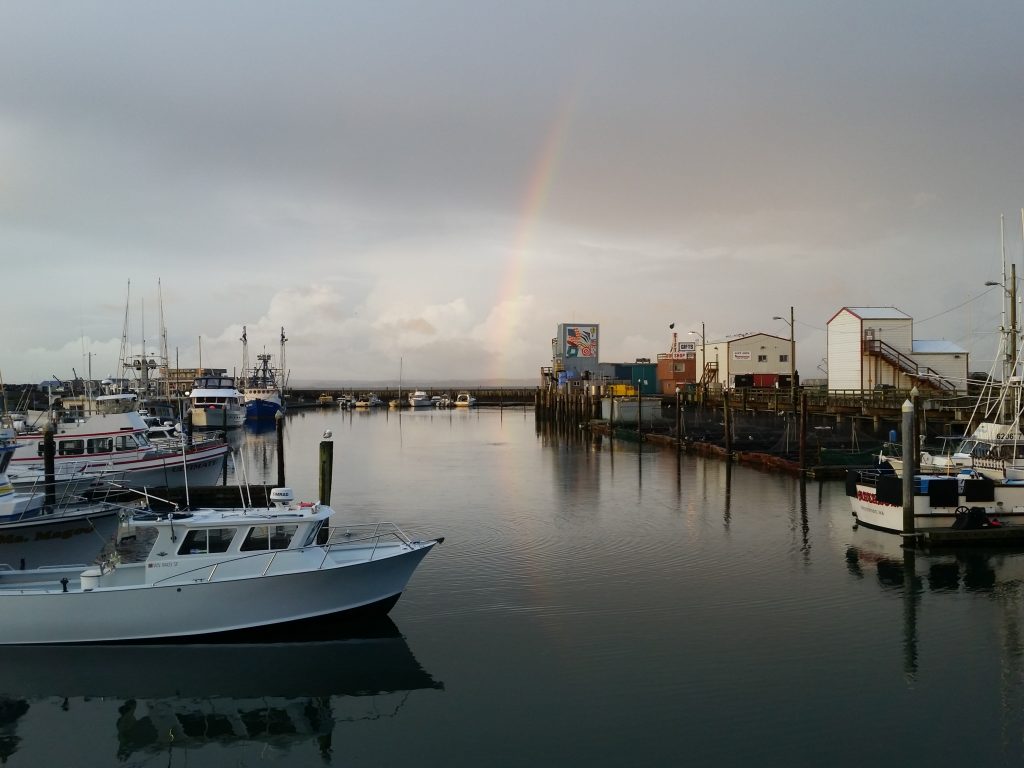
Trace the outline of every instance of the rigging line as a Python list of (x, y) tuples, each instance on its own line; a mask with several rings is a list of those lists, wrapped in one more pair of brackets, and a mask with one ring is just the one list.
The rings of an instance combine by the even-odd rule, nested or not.
[(991, 293), (993, 289), (990, 289), (972, 298), (970, 298), (960, 304), (945, 310), (929, 317), (915, 321), (918, 324), (924, 323), (942, 316), (961, 308)]

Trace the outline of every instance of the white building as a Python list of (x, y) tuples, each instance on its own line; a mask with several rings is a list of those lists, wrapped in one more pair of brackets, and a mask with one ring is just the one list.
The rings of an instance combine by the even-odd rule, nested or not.
[(950, 392), (967, 390), (968, 352), (951, 341), (939, 340), (914, 340), (912, 318), (894, 307), (843, 307), (827, 322), (827, 352), (828, 386), (829, 390), (869, 390), (889, 388), (908, 389), (913, 387)]
[(697, 370), (697, 380), (699, 384), (705, 374), (708, 378), (709, 385), (730, 388), (737, 387), (736, 376), (741, 377), (741, 386), (772, 387), (783, 376), (787, 387), (792, 368), (791, 363), (792, 347), (790, 339), (764, 333), (757, 333), (721, 341), (709, 341), (696, 344)]

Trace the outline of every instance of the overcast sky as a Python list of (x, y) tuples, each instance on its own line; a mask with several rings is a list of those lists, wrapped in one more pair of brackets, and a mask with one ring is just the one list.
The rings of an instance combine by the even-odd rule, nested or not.
[(285, 326), (292, 379), (397, 379), (401, 364), (404, 381), (536, 378), (560, 321), (600, 323), (602, 361), (626, 361), (668, 350), (671, 322), (684, 333), (705, 326), (709, 341), (756, 330), (789, 336), (788, 324), (771, 319), (795, 306), (798, 367), (804, 379), (821, 375), (826, 321), (842, 306), (896, 306), (915, 318), (915, 337), (952, 339), (971, 351), (971, 369), (988, 369), (995, 350), (1002, 290), (983, 283), (1001, 279), (1000, 214), (1006, 214), (1006, 257), (1021, 263), (1022, 249), (1024, 78), (1020, 54), (1024, 7), (1020, 2), (864, 1), (665, 2), (429, 0), (362, 2), (79, 2), (0, 3), (0, 248), (7, 322), (0, 343), (0, 373), (8, 384), (86, 373), (90, 351), (94, 377), (115, 375), (127, 301), (132, 349), (157, 349), (159, 279), (172, 365), (204, 365), (231, 369), (241, 364), (241, 326), (247, 325), (251, 352), (277, 352), (279, 328)]

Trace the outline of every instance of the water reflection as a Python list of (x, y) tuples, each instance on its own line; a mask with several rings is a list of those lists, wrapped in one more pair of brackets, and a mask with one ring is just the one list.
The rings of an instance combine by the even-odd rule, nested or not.
[(944, 600), (960, 595), (981, 594), (993, 597), (997, 609), (996, 616), (1004, 643), (1003, 663), (1016, 669), (1024, 652), (1024, 639), (1020, 630), (1021, 598), (1024, 594), (1024, 549), (992, 549), (969, 547), (916, 549), (903, 546), (899, 536), (860, 526), (854, 528), (852, 539), (846, 550), (847, 570), (858, 579), (869, 578), (872, 573), (882, 591), (897, 593), (902, 598), (903, 618), (904, 672), (912, 679), (917, 673), (920, 641), (918, 627), (919, 614), (926, 598)]
[(325, 763), (331, 759), (335, 727), (342, 723), (397, 717), (412, 691), (445, 688), (422, 668), (394, 624), (387, 617), (347, 628), (347, 635), (338, 640), (337, 631), (324, 627), (290, 642), (109, 646), (43, 646), (6, 648), (0, 656), (0, 760), (15, 754), (20, 741), (14, 729), (36, 700), (63, 699), (61, 710), (89, 714), (86, 710), (117, 704), (115, 721), (108, 724), (116, 735), (118, 759), (124, 761), (176, 749), (193, 749), (209, 745), (266, 745), (285, 752), (300, 744), (312, 744)]

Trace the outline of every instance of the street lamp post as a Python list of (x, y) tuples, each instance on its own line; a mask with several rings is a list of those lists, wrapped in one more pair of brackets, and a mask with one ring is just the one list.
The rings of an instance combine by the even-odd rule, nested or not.
[[(699, 335), (702, 343), (702, 369), (706, 369), (706, 346), (705, 325), (702, 320), (701, 327), (701, 331), (699, 334), (695, 331), (689, 331), (689, 335)], [(706, 385), (704, 381), (704, 371), (702, 370), (700, 379), (701, 389), (701, 402), (703, 403), (705, 399), (705, 391)]]
[(791, 305), (790, 310), (790, 316), (788, 320), (781, 316), (773, 316), (773, 320), (780, 320), (788, 323), (790, 331), (790, 400), (791, 404), (795, 409), (795, 394), (796, 390), (795, 373), (795, 348), (794, 325), (794, 309)]

